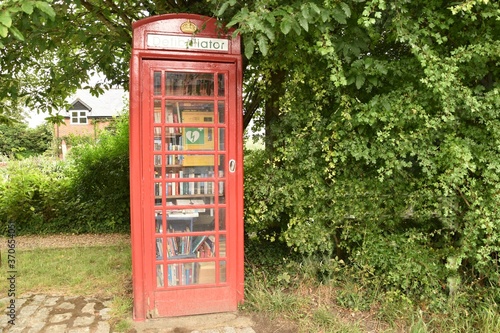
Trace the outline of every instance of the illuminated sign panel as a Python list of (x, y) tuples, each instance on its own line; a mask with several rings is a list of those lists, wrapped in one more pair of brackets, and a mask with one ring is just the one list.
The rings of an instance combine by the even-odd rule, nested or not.
[(227, 52), (229, 51), (227, 39), (210, 38), (203, 38), (188, 36), (177, 36), (157, 34), (147, 34), (147, 47), (149, 48), (173, 50), (189, 50), (210, 51)]

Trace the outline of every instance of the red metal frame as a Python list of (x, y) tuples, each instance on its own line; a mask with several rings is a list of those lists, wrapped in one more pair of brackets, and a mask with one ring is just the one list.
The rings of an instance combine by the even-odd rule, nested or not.
[[(151, 316), (167, 316), (236, 310), (238, 303), (243, 300), (244, 267), (243, 242), (243, 192), (242, 69), (239, 37), (222, 34), (215, 19), (191, 14), (168, 14), (149, 18), (136, 22), (133, 27), (134, 34), (130, 78), (130, 180), (132, 259), (134, 310), (134, 320), (141, 321)], [(153, 268), (155, 264), (154, 245), (154, 236), (147, 221), (151, 221), (154, 212), (150, 202), (153, 187), (150, 167), (146, 160), (152, 155), (152, 120), (147, 106), (153, 102), (147, 86), (151, 79), (151, 69), (180, 71), (188, 69), (193, 70), (217, 71), (222, 69), (228, 73), (228, 93), (233, 94), (227, 98), (231, 108), (228, 113), (227, 132), (227, 160), (235, 159), (237, 167), (235, 173), (226, 173), (227, 183), (233, 185), (226, 199), (229, 203), (227, 212), (228, 220), (236, 222), (227, 228), (226, 248), (233, 250), (228, 255), (227, 263), (234, 267), (228, 267), (227, 286), (212, 285), (190, 288), (173, 288), (159, 291), (155, 283)], [(211, 50), (167, 49), (147, 46), (147, 34), (158, 34), (172, 36), (192, 36), (181, 31), (180, 26), (186, 22), (194, 23), (200, 30), (194, 35), (201, 38), (227, 38), (228, 47), (226, 51)], [(206, 298), (212, 306), (199, 305), (193, 301), (202, 297)]]

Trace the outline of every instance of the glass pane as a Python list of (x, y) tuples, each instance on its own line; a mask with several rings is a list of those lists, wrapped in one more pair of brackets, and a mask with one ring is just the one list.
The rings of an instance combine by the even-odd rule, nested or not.
[(214, 92), (214, 75), (210, 73), (166, 73), (165, 81), (166, 85), (166, 95), (183, 96), (213, 96)]
[(224, 96), (225, 94), (225, 75), (221, 73), (219, 73), (218, 76), (218, 96)]
[(226, 230), (226, 215), (225, 208), (220, 208), (219, 211), (219, 218), (218, 216), (219, 224), (219, 230), (224, 231)]
[(224, 128), (220, 128), (219, 131), (219, 150), (223, 151), (225, 148), (225, 130)]
[(80, 122), (79, 120), (80, 124), (86, 124), (87, 122), (87, 118), (80, 118)]
[(182, 138), (179, 133), (180, 133), (180, 128), (176, 127), (177, 128), (167, 128), (168, 133), (166, 133), (165, 141), (166, 149), (170, 151), (178, 151), (182, 150)]
[(156, 264), (157, 285), (157, 287), (163, 287), (164, 285), (164, 276), (163, 265), (159, 264), (157, 266)]
[[(192, 103), (191, 107), (186, 106), (186, 107), (181, 113), (181, 123), (203, 123), (205, 124), (214, 123), (214, 111), (212, 102), (207, 103), (205, 102), (200, 102), (198, 103)], [(202, 106), (203, 108), (199, 107)]]
[[(206, 198), (182, 199), (176, 198), (169, 201), (169, 205), (178, 205), (178, 208), (174, 209), (168, 211), (167, 224), (168, 232), (173, 233), (171, 232), (179, 233), (186, 232), (215, 231), (215, 221), (213, 203), (213, 198)], [(200, 205), (206, 205), (203, 207)], [(213, 205), (211, 207), (207, 205)]]
[(161, 183), (154, 183), (154, 198), (155, 206), (161, 206), (162, 204), (162, 188)]
[[(166, 164), (167, 162), (165, 173), (166, 171), (165, 178), (181, 178), (181, 182), (177, 184), (178, 191), (175, 192), (179, 195), (187, 195), (202, 194), (207, 195), (214, 194), (215, 192), (214, 182), (209, 180), (214, 178), (213, 155), (197, 155), (189, 156), (188, 162), (196, 161), (199, 163), (203, 163), (207, 164), (211, 162), (212, 165), (206, 166), (200, 166), (192, 167), (188, 166), (184, 167), (182, 162), (186, 160), (187, 155), (166, 155)], [(188, 179), (192, 179), (196, 178), (196, 181), (184, 181)]]
[(222, 101), (218, 103), (218, 113), (219, 123), (223, 124), (224, 122), (225, 124), (225, 103)]
[(224, 173), (225, 167), (225, 155), (219, 155), (218, 174), (219, 178), (223, 178), (225, 175), (225, 171)]
[(182, 142), (183, 143), (182, 150), (188, 151), (189, 150), (203, 150), (205, 151), (210, 150), (214, 150), (213, 128), (199, 127), (187, 127), (183, 129)]
[(186, 104), (186, 102), (179, 102), (165, 101), (165, 115), (166, 123), (179, 123), (181, 120), (181, 107), (184, 108), (184, 104)]
[(181, 156), (180, 158), (183, 167), (209, 167), (213, 169), (214, 161), (214, 155), (188, 154)]
[(161, 238), (156, 238), (156, 260), (163, 260), (163, 239)]
[(196, 273), (197, 263), (181, 263), (177, 264), (172, 264), (168, 265), (168, 286), (175, 286), (190, 285), (196, 283)]
[(200, 215), (195, 212), (191, 211), (187, 209), (183, 210), (179, 209), (180, 210), (171, 210), (167, 212), (167, 229), (169, 233), (174, 233), (191, 232), (193, 229), (194, 219)]
[(153, 120), (154, 123), (161, 123), (161, 100), (154, 100)]
[(167, 182), (166, 185), (166, 196), (175, 196), (179, 195), (179, 183), (175, 182)]
[(161, 128), (162, 127), (154, 127), (153, 132), (154, 130), (154, 150), (157, 151), (161, 151), (162, 147)]
[(78, 112), (76, 111), (72, 111), (71, 115), (73, 118), (77, 118), (78, 116)]
[(182, 165), (183, 155), (166, 155), (165, 158), (165, 163), (167, 167), (167, 176), (169, 178), (175, 178), (175, 176), (171, 175), (169, 176), (168, 174), (178, 174), (179, 170), (174, 168), (175, 167), (179, 167)]
[(219, 238), (219, 257), (223, 258), (226, 257), (226, 237), (225, 235), (221, 235)]
[(192, 250), (191, 245), (192, 247), (192, 236), (184, 236), (180, 237), (167, 237), (167, 249), (168, 259), (174, 259), (176, 260), (181, 259), (185, 259), (196, 258), (196, 254)]
[(214, 123), (214, 105), (213, 101), (198, 101), (185, 100), (181, 101), (165, 101), (165, 108), (167, 123)]
[[(196, 195), (214, 195), (214, 182), (202, 181), (197, 182), (183, 182), (179, 183), (178, 188), (179, 186), (178, 195), (185, 195), (189, 196)], [(176, 203), (179, 204), (181, 203)]]
[[(194, 159), (203, 157), (209, 159), (211, 163), (205, 166), (201, 165), (189, 167), (185, 167), (178, 169), (180, 179), (181, 178), (214, 178), (213, 155), (189, 155)], [(184, 160), (187, 155), (184, 155), (184, 157), (178, 157), (179, 160)]]
[(197, 263), (197, 269), (195, 283), (198, 284), (211, 284), (215, 283), (216, 277), (215, 262), (199, 262), (201, 263)]
[(223, 181), (219, 181), (218, 187), (219, 199), (219, 204), (224, 204), (225, 202), (225, 182)]
[(161, 95), (161, 72), (155, 71), (153, 76), (154, 80), (154, 84), (153, 82), (154, 88), (154, 95)]
[(220, 267), (220, 281), (221, 283), (225, 283), (226, 281), (226, 261), (222, 261), (219, 263)]
[(213, 212), (213, 208), (207, 208), (206, 210), (205, 208), (206, 214), (202, 214), (200, 213), (199, 217), (195, 218), (194, 220), (193, 231), (197, 232), (202, 231), (213, 231), (215, 230), (215, 226)]
[(157, 210), (156, 212), (155, 210), (155, 232), (158, 233), (162, 233), (163, 231), (163, 223), (162, 212)]
[(210, 258), (215, 257), (215, 236), (203, 235), (201, 236), (194, 236), (192, 239), (192, 252), (196, 258)]
[(161, 178), (163, 173), (162, 170), (162, 156), (160, 155), (154, 155), (154, 178)]

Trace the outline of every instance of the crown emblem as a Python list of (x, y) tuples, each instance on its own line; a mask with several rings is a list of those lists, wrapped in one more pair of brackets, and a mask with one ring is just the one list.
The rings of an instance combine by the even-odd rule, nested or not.
[(189, 20), (181, 24), (180, 29), (183, 33), (193, 33), (197, 31), (198, 29), (196, 25)]

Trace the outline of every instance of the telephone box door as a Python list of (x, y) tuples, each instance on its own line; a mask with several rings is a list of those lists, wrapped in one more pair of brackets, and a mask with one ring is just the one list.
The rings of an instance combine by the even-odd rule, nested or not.
[(236, 310), (238, 300), (236, 283), (237, 267), (236, 257), (237, 247), (238, 218), (232, 198), (237, 198), (237, 156), (237, 148), (229, 138), (236, 138), (236, 90), (227, 83), (236, 80), (235, 64), (157, 60), (145, 60), (142, 65), (143, 115), (143, 132), (149, 134), (149, 142), (145, 142), (143, 154), (143, 178), (146, 192), (144, 206), (145, 237), (146, 253), (152, 260), (146, 260), (145, 275), (150, 282), (151, 290), (148, 310), (152, 316), (168, 316)]

